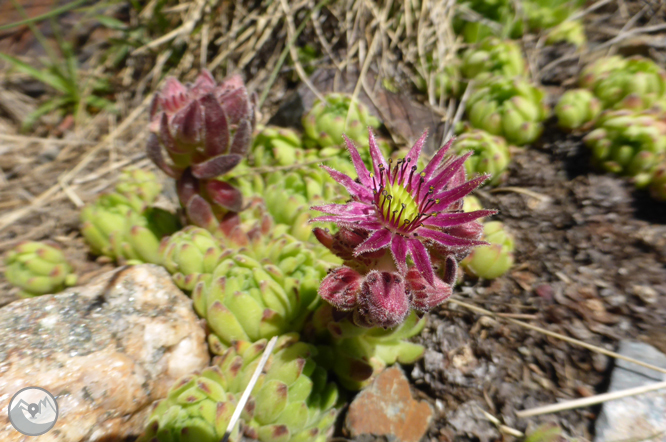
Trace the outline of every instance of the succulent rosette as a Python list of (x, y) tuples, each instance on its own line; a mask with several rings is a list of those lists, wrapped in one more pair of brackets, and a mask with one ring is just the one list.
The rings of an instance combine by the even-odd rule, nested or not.
[(635, 113), (631, 111), (624, 110), (620, 111), (604, 112), (597, 123), (597, 128), (585, 136), (584, 142), (592, 151), (592, 160), (597, 167), (609, 172), (632, 177), (633, 182), (639, 189), (648, 185), (652, 179), (652, 170), (666, 158), (666, 122), (660, 120), (650, 113)]
[[(338, 391), (336, 386), (328, 380), (327, 372), (313, 361), (318, 352), (314, 346), (298, 341), (298, 334), (288, 334), (280, 337), (259, 378), (241, 415), (240, 423), (229, 436), (231, 442), (243, 440), (243, 436), (263, 442), (324, 442), (337, 414)], [(267, 345), (266, 339), (253, 343), (238, 341), (213, 361), (213, 365), (178, 380), (171, 388), (167, 397), (155, 404), (143, 435), (139, 438), (139, 442), (218, 442), (223, 439), (233, 413), (256, 368)]]
[(564, 93), (555, 107), (555, 113), (558, 119), (559, 126), (568, 130), (573, 130), (581, 128), (585, 128), (594, 122), (601, 112), (602, 108), (601, 102), (587, 89), (575, 89)]
[(4, 261), (6, 266), (5, 273), (6, 279), (13, 285), (20, 288), (19, 295), (25, 298), (48, 294), (53, 294), (62, 290), (67, 286), (75, 285), (77, 278), (72, 267), (68, 262), (61, 249), (55, 246), (41, 242), (26, 241), (18, 244), (6, 254)]
[(652, 197), (658, 200), (666, 201), (666, 161), (663, 161), (660, 165), (655, 168), (652, 175), (649, 190)]
[[(184, 85), (173, 78), (167, 79), (165, 87), (155, 97), (150, 108), (151, 132), (147, 148), (149, 158), (169, 176), (177, 180), (178, 195), (188, 217), (193, 224), (213, 231), (225, 228), (219, 224), (228, 215), (242, 210), (242, 194), (230, 184), (216, 178), (232, 170), (246, 155), (251, 143), (255, 118), (254, 109), (256, 98), (248, 93), (240, 76), (231, 76), (218, 85), (208, 71), (204, 70), (191, 85)], [(163, 155), (165, 150), (170, 161)]]
[(312, 208), (328, 214), (312, 221), (336, 223), (341, 230), (334, 235), (320, 228), (315, 229), (315, 235), (320, 242), (345, 261), (345, 265), (329, 272), (318, 290), (321, 297), (339, 310), (348, 312), (356, 325), (369, 327), (378, 326), (391, 329), (403, 322), (410, 310), (427, 311), (443, 302), (451, 293), (451, 284), (455, 277), (458, 257), (466, 255), (472, 247), (486, 243), (478, 240), (482, 226), (474, 220), (493, 211), (462, 212), (463, 198), (488, 178), (484, 175), (465, 182), (464, 162), (471, 153), (459, 158), (448, 158), (442, 163), (451, 143), (440, 149), (429, 164), (419, 173), (416, 165), (426, 138), (426, 133), (417, 141), (404, 159), (387, 162), (377, 147), (374, 135), (370, 130), (369, 147), (373, 162), (372, 173), (366, 167), (353, 143), (347, 139), (347, 146), (358, 175), (357, 180), (325, 166), (322, 167), (349, 192), (351, 199), (347, 204), (329, 204)]
[(546, 94), (544, 90), (531, 84), (527, 80), (519, 78), (511, 79), (495, 77), (471, 93), (467, 105), (467, 112), (471, 125), (476, 128), (482, 129), (491, 134), (504, 137), (508, 142), (519, 146), (531, 143), (538, 139), (543, 130), (542, 122), (549, 116), (549, 109), (545, 102)]
[(368, 127), (378, 128), (381, 123), (369, 110), (365, 105), (357, 100), (353, 101), (351, 96), (339, 93), (330, 93), (325, 96), (325, 101), (317, 100), (309, 111), (303, 116), (304, 138), (304, 144), (308, 147), (317, 147), (322, 148), (343, 145), (343, 134), (362, 144), (366, 143), (365, 134)]
[(644, 110), (649, 108), (666, 96), (666, 70), (650, 59), (639, 56), (635, 56), (627, 59), (617, 56), (612, 56), (599, 59), (581, 71), (580, 86), (590, 89), (601, 101), (604, 109), (623, 109)]
[(493, 76), (499, 76), (507, 78), (512, 78), (518, 76), (525, 76), (526, 72), (526, 66), (520, 46), (514, 41), (510, 40), (502, 40), (496, 37), (487, 37), (476, 46), (466, 51), (462, 57), (461, 70), (462, 75), (467, 79), (474, 80), (480, 83), (489, 79)]
[(496, 221), (492, 221), (484, 224), (484, 231), (483, 238), (491, 244), (476, 247), (460, 264), (466, 271), (474, 276), (486, 279), (494, 279), (502, 275), (511, 268), (514, 262), (513, 249), (514, 251), (514, 241), (512, 236), (506, 232), (503, 223)]
[(152, 172), (134, 170), (123, 172), (114, 191), (101, 195), (94, 201), (86, 205), (80, 213), (81, 233), (94, 254), (107, 256), (121, 263), (135, 264), (140, 263), (149, 263), (160, 264), (159, 245), (161, 238), (176, 232), (181, 226), (176, 216), (162, 209), (151, 207), (162, 187)]
[(491, 135), (484, 131), (476, 129), (461, 134), (452, 144), (453, 150), (459, 154), (471, 151), (472, 155), (467, 160), (464, 165), (467, 174), (473, 176), (477, 174), (487, 174), (491, 177), (486, 183), (494, 186), (500, 183), (504, 179), (505, 171), (510, 161), (509, 147), (504, 139), (500, 137)]

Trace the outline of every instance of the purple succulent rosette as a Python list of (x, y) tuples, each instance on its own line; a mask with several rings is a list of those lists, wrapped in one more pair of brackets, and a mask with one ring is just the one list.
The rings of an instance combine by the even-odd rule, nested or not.
[[(213, 231), (225, 215), (240, 211), (242, 204), (242, 195), (237, 189), (225, 182), (215, 179), (233, 169), (245, 156), (251, 144), (253, 130), (255, 123), (255, 96), (249, 94), (240, 75), (234, 75), (217, 84), (209, 71), (203, 70), (193, 84), (184, 85), (174, 78), (168, 78), (163, 89), (155, 95), (150, 110), (150, 136), (147, 148), (149, 158), (170, 177), (176, 179), (179, 198), (191, 222)], [(164, 156), (163, 152), (167, 153), (168, 159)]]
[(312, 207), (328, 215), (315, 218), (311, 222), (334, 222), (341, 228), (335, 235), (316, 227), (314, 233), (318, 240), (344, 261), (344, 266), (331, 271), (322, 282), (319, 292), (322, 298), (342, 312), (349, 312), (354, 324), (366, 327), (380, 326), (386, 328), (397, 326), (404, 320), (411, 309), (425, 312), (440, 304), (451, 295), (459, 261), (475, 246), (487, 243), (480, 240), (483, 228), (477, 219), (496, 213), (491, 210), (462, 212), (463, 198), (488, 179), (488, 174), (467, 181), (463, 164), (472, 152), (463, 156), (447, 155), (453, 139), (440, 149), (422, 171), (418, 172), (417, 163), (427, 135), (426, 131), (404, 158), (395, 162), (385, 159), (377, 146), (374, 134), (369, 132), (369, 147), (374, 169), (369, 171), (353, 143), (344, 137), (358, 176), (357, 180), (328, 167), (322, 166), (332, 178), (344, 186), (352, 198), (345, 204), (332, 204)]

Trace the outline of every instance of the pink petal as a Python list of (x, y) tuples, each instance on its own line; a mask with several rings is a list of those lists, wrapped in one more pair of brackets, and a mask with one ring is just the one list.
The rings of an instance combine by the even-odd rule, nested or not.
[(435, 204), (430, 210), (430, 212), (438, 212), (444, 210), (453, 203), (461, 199), (479, 186), (490, 177), (488, 175), (482, 175), (452, 189), (444, 191), (432, 197), (435, 199), (439, 199), (439, 203)]
[(401, 274), (405, 274), (407, 270), (406, 256), (408, 251), (407, 246), (407, 240), (401, 235), (397, 234), (393, 236), (391, 243), (391, 251), (396, 265)]
[(470, 247), (488, 244), (484, 241), (474, 240), (453, 236), (437, 230), (422, 228), (424, 227), (417, 229), (416, 233), (422, 237), (433, 240), (444, 246), (457, 247)]
[(437, 169), (448, 151), (455, 138), (451, 138), (446, 144), (439, 149), (428, 164), (423, 171), (425, 180), (429, 180), (430, 178)]
[(366, 201), (369, 203), (373, 201), (373, 197), (371, 191), (367, 188), (356, 182), (350, 177), (327, 166), (322, 165), (321, 167), (328, 172), (333, 179), (345, 187), (352, 197)]
[(311, 219), (310, 223), (319, 222), (331, 222), (340, 223), (338, 222), (350, 223), (359, 222), (367, 220), (367, 215), (353, 215), (348, 216), (336, 215), (327, 215), (325, 216), (318, 217)]
[(358, 256), (364, 253), (376, 251), (386, 247), (391, 243), (391, 240), (394, 234), (389, 230), (384, 228), (376, 231), (364, 242), (361, 245), (354, 249), (354, 256)]
[(343, 137), (355, 168), (359, 179), (362, 185), (368, 187), (372, 187), (372, 181), (368, 170), (365, 164), (362, 160), (358, 151), (351, 140), (345, 135), (343, 133)]
[(364, 203), (356, 202), (352, 202), (345, 204), (330, 204), (322, 206), (315, 206), (311, 207), (312, 210), (316, 210), (325, 213), (333, 215), (367, 215), (374, 214), (375, 210), (373, 206), (370, 206)]
[(464, 173), (464, 163), (474, 152), (467, 152), (466, 154), (448, 163), (438, 175), (427, 182), (427, 186), (432, 186), (436, 189), (440, 189), (444, 187), (451, 188), (450, 181), (462, 169)]
[(426, 248), (420, 240), (416, 239), (407, 239), (407, 246), (417, 269), (424, 277), (428, 283), (432, 285), (434, 281), (434, 274), (429, 255)]
[(425, 220), (423, 224), (427, 226), (432, 226), (441, 228), (454, 226), (467, 223), (483, 217), (493, 215), (497, 213), (497, 211), (491, 210), (478, 210), (472, 212), (450, 213), (440, 213)]
[(388, 168), (388, 164), (381, 151), (378, 147), (376, 141), (375, 136), (371, 128), (368, 129), (369, 135), (369, 149), (373, 165), (374, 173), (377, 177), (380, 175), (379, 170), (379, 166), (380, 164), (384, 166), (384, 168)]
[(411, 165), (417, 165), (419, 157), (421, 153), (422, 148), (428, 136), (428, 132), (426, 128), (421, 136), (412, 147), (404, 159)]

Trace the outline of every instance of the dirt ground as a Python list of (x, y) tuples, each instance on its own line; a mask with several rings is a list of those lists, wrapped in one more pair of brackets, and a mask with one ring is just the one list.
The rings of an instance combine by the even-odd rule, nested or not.
[[(516, 239), (516, 265), (509, 273), (491, 282), (466, 280), (456, 289), (454, 298), (612, 351), (623, 338), (646, 342), (666, 353), (666, 204), (656, 202), (621, 178), (596, 172), (589, 165), (589, 155), (579, 136), (561, 132), (550, 119), (542, 138), (536, 145), (515, 151), (506, 182), (494, 189), (482, 189), (476, 193), (484, 207), (500, 210), (495, 219), (504, 222)], [(427, 436), (428, 440), (484, 442), (503, 438), (497, 428), (476, 411), (481, 407), (519, 431), (531, 430), (543, 422), (557, 422), (570, 436), (592, 440), (598, 406), (529, 419), (517, 419), (514, 411), (604, 392), (614, 363), (610, 358), (503, 320), (474, 313), (452, 301), (431, 314), (427, 327), (416, 340), (427, 348), (425, 359), (405, 369), (419, 396), (431, 402), (437, 413)], [(115, 266), (111, 261), (90, 255), (78, 230), (79, 207), (113, 185), (118, 170), (129, 164), (154, 170), (144, 153), (146, 114), (144, 97), (127, 96), (123, 117), (99, 114), (76, 132), (66, 119), (47, 120), (18, 140), (0, 139), (0, 253), (4, 253), (19, 241), (51, 239), (61, 245), (80, 276), (80, 285)], [(565, 87), (573, 86), (583, 54), (563, 45), (542, 49), (527, 37), (523, 42), (543, 83), (549, 88), (553, 102)], [(426, 99), (408, 87), (406, 93), (382, 95), (391, 117), (388, 129), (397, 139), (410, 137), (424, 126), (434, 126), (431, 133), (442, 134), (442, 115), (421, 103)], [(620, 6), (606, 6), (585, 17), (592, 46), (616, 36), (631, 17), (635, 26), (656, 25), (649, 12), (658, 6), (658, 1), (623, 1)], [(0, 82), (0, 127), (7, 136), (18, 135), (18, 122), (36, 103), (29, 83), (18, 78)], [(298, 125), (298, 109), (292, 118), (277, 110), (298, 86), (286, 73), (277, 79), (262, 111), (261, 122), (281, 120), (285, 124)], [(666, 61), (665, 33), (632, 36), (619, 42), (616, 51), (625, 54), (642, 53)], [(314, 83), (322, 89), (353, 90), (357, 79), (335, 84), (322, 73)], [(0, 276), (0, 307), (16, 298), (16, 291)], [(174, 208), (174, 196), (167, 191), (161, 203)], [(45, 141), (26, 137), (55, 137), (55, 141)], [(123, 134), (116, 139), (108, 140), (107, 133)], [(420, 115), (407, 124), (405, 115)], [(257, 66), (248, 62), (246, 74)], [(366, 98), (369, 106), (378, 102)]]

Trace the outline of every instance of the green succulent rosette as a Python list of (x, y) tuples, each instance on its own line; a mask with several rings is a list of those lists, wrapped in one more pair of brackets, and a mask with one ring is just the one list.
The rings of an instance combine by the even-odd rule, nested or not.
[(121, 263), (133, 264), (144, 263), (160, 264), (159, 247), (161, 238), (171, 234), (178, 230), (180, 226), (178, 219), (172, 214), (159, 208), (149, 208), (140, 213), (134, 210), (129, 199), (118, 193), (102, 194), (95, 202), (84, 207), (81, 212), (81, 232), (94, 254), (107, 256)]
[(652, 197), (658, 200), (662, 201), (666, 201), (666, 160), (654, 169), (652, 175), (649, 190)]
[(572, 44), (579, 47), (585, 44), (587, 40), (583, 23), (578, 20), (569, 20), (563, 22), (549, 30), (546, 37), (546, 44), (551, 45), (562, 42)]
[(584, 129), (593, 123), (602, 111), (602, 106), (600, 101), (587, 89), (575, 89), (564, 93), (555, 107), (554, 111), (558, 119), (559, 126), (568, 130)]
[(336, 313), (330, 304), (322, 303), (306, 326), (306, 333), (313, 335), (315, 340), (319, 343), (317, 361), (323, 367), (334, 372), (340, 385), (350, 390), (359, 390), (368, 385), (386, 367), (395, 363), (410, 364), (421, 358), (424, 352), (424, 346), (406, 340), (419, 334), (425, 325), (426, 319), (418, 316), (413, 310), (403, 324), (393, 329), (385, 329), (380, 327), (366, 328), (357, 326), (348, 320), (336, 318)]
[(546, 93), (543, 89), (539, 88), (520, 78), (510, 79), (495, 77), (471, 93), (467, 105), (467, 112), (471, 125), (476, 128), (484, 130), (490, 134), (504, 137), (510, 144), (522, 145), (531, 143), (538, 139), (543, 130), (542, 122), (549, 116), (549, 109), (546, 103)]
[(580, 79), (580, 86), (590, 89), (601, 101), (604, 109), (621, 109), (644, 110), (649, 108), (666, 96), (666, 70), (650, 59), (640, 56), (636, 56), (626, 59), (619, 56), (612, 56), (600, 59), (583, 69)]
[(467, 272), (476, 277), (487, 279), (494, 279), (504, 274), (510, 269), (514, 262), (513, 249), (514, 251), (514, 241), (511, 235), (507, 233), (502, 223), (497, 221), (491, 221), (484, 224), (484, 228), (483, 239), (491, 244), (475, 247), (466, 258), (462, 260), (460, 264)]
[(301, 330), (306, 317), (321, 303), (317, 291), (319, 284), (330, 268), (340, 264), (340, 260), (322, 246), (299, 241), (287, 234), (274, 232), (272, 236), (260, 236), (247, 245), (239, 248), (222, 248), (211, 234), (203, 229), (191, 228), (164, 240), (161, 247), (164, 262), (179, 287), (191, 292), (196, 312), (206, 320), (210, 330), (209, 345), (214, 353), (221, 354), (237, 340), (253, 342), (289, 332)]
[(480, 174), (490, 174), (491, 178), (483, 184), (495, 186), (501, 182), (505, 177), (505, 171), (511, 159), (508, 146), (505, 140), (501, 137), (491, 135), (483, 130), (474, 129), (461, 135), (453, 142), (452, 147), (459, 156), (466, 152), (471, 151), (474, 153), (464, 162), (465, 170), (469, 176), (474, 176)]
[(303, 116), (304, 142), (307, 148), (340, 146), (344, 144), (343, 133), (358, 145), (366, 146), (368, 142), (367, 127), (378, 128), (382, 123), (371, 114), (366, 106), (357, 100), (352, 103), (352, 96), (338, 93), (330, 93), (325, 96), (325, 101), (317, 100), (309, 111)]
[[(336, 386), (328, 380), (327, 372), (313, 361), (318, 352), (314, 346), (298, 341), (298, 334), (288, 334), (280, 337), (259, 378), (241, 415), (241, 422), (230, 435), (229, 441), (240, 441), (244, 436), (264, 442), (324, 442), (337, 414), (338, 391)], [(238, 341), (213, 361), (214, 365), (194, 374), (183, 377), (171, 388), (166, 399), (158, 402), (154, 407), (143, 435), (139, 438), (139, 442), (219, 442), (223, 437), (240, 397), (248, 385), (267, 344), (266, 339), (253, 343)]]
[(6, 266), (5, 273), (6, 280), (13, 285), (20, 288), (19, 296), (26, 298), (47, 294), (52, 294), (61, 291), (67, 286), (75, 285), (77, 278), (72, 267), (68, 262), (60, 249), (54, 246), (41, 242), (26, 241), (18, 244), (6, 254), (4, 261)]
[(154, 173), (137, 169), (122, 171), (114, 192), (101, 195), (94, 201), (83, 208), (80, 215), (82, 234), (94, 254), (107, 256), (121, 263), (149, 263), (160, 264), (159, 255), (159, 245), (161, 238), (177, 231), (181, 226), (174, 214), (152, 206), (161, 191), (162, 187)]
[(648, 185), (652, 179), (652, 170), (666, 158), (666, 122), (661, 121), (652, 114), (646, 113), (635, 113), (630, 110), (606, 112), (602, 115), (597, 124), (597, 128), (585, 136), (584, 142), (592, 151), (592, 160), (594, 165), (603, 170), (622, 175), (631, 177), (636, 187), (642, 188)]
[(474, 80), (479, 83), (486, 81), (495, 76), (510, 78), (526, 75), (526, 66), (520, 46), (514, 41), (510, 40), (502, 40), (496, 37), (487, 37), (476, 46), (467, 50), (462, 56), (461, 71), (462, 76), (470, 80)]

